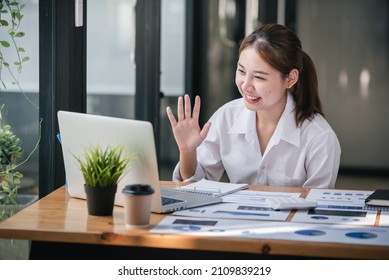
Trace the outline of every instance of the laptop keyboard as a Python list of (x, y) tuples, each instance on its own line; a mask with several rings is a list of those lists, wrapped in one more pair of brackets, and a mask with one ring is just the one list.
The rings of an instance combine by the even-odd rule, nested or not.
[(173, 199), (174, 198), (164, 197), (163, 196), (161, 197), (162, 205), (168, 205), (177, 203), (181, 202), (185, 202), (183, 200)]

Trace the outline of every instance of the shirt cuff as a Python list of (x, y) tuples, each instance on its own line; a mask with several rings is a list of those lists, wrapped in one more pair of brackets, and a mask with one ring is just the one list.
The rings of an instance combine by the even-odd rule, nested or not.
[(205, 174), (203, 170), (199, 164), (198, 163), (195, 172), (195, 174), (191, 177), (185, 180), (182, 180), (179, 169), (179, 163), (178, 163), (175, 168), (173, 172), (173, 176), (172, 178), (173, 182), (196, 182), (201, 180), (205, 178)]

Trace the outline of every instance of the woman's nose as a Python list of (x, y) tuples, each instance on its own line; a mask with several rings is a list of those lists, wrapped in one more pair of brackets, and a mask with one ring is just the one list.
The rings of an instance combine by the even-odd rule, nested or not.
[(243, 90), (247, 90), (251, 88), (252, 84), (250, 79), (248, 78), (250, 77), (246, 77), (244, 78), (243, 78), (241, 87), (242, 87)]

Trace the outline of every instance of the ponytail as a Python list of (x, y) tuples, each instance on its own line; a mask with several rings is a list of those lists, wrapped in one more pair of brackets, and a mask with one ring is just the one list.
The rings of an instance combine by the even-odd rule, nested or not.
[(317, 76), (314, 64), (312, 60), (309, 55), (302, 51), (302, 68), (299, 72), (299, 79), (292, 93), (294, 99), (296, 104), (295, 113), (296, 124), (300, 126), (305, 119), (311, 120), (316, 113), (324, 116), (322, 109), (322, 105), (319, 97), (318, 88), (318, 83)]

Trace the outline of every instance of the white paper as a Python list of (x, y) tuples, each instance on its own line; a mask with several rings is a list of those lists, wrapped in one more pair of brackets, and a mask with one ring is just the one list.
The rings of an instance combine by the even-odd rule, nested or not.
[(300, 210), (296, 212), (292, 219), (292, 222), (304, 222), (326, 224), (337, 224), (360, 225), (374, 226), (377, 215), (377, 211), (373, 211), (365, 210), (365, 199), (372, 191), (331, 190), (330, 190), (312, 189), (311, 190), (305, 199), (315, 201), (319, 204), (315, 209), (307, 210)]
[(172, 214), (175, 215), (201, 217), (219, 218), (236, 219), (263, 220), (270, 220), (285, 221), (290, 213), (290, 210), (278, 211), (274, 211), (266, 204), (262, 206), (232, 203), (220, 203), (218, 204), (177, 211)]
[(176, 188), (178, 190), (192, 192), (199, 193), (216, 196), (222, 196), (227, 195), (227, 194), (236, 192), (245, 188), (249, 188), (247, 184), (241, 184), (229, 183), (214, 181), (204, 179), (200, 180), (200, 181)]
[(331, 224), (338, 224), (361, 225), (374, 226), (376, 219), (377, 215), (377, 211), (357, 210), (342, 210), (330, 209), (332, 210), (316, 208), (309, 210), (298, 210), (292, 218), (292, 222), (306, 222), (310, 223)]
[[(349, 209), (353, 210), (358, 209), (363, 209), (365, 204), (365, 199), (374, 191), (360, 191), (346, 190), (342, 190), (330, 189), (332, 190), (324, 189), (326, 190), (320, 189), (310, 189), (310, 190), (306, 198), (308, 200), (312, 200), (318, 202), (320, 208), (321, 207), (331, 205), (345, 206), (342, 209)], [(341, 209), (338, 206), (337, 209)]]
[(370, 245), (385, 246), (389, 246), (389, 228), (371, 227), (358, 227), (354, 226), (330, 224), (326, 225), (302, 223), (282, 223), (275, 234), (270, 238), (275, 239), (292, 240), (308, 242), (326, 242)]
[(196, 218), (187, 217), (167, 216), (156, 226), (150, 230), (151, 233), (164, 234), (178, 234), (217, 237), (228, 237), (251, 238), (279, 240), (287, 240), (309, 242), (324, 242), (354, 244), (372, 245), (381, 246), (389, 246), (389, 228), (385, 227), (364, 227), (330, 224), (326, 225), (307, 223), (277, 222), (244, 220), (222, 219)]
[(379, 223), (380, 228), (381, 226), (384, 227), (389, 227), (389, 212), (385, 211), (386, 212), (382, 211), (381, 211)]
[(253, 205), (265, 207), (269, 207), (269, 205), (265, 202), (266, 198), (271, 197), (299, 197), (301, 193), (283, 192), (270, 192), (250, 190), (243, 190), (230, 194), (229, 194), (223, 197), (223, 202), (237, 203), (242, 204), (249, 205)]
[(153, 233), (172, 234), (197, 235), (206, 236), (229, 237), (234, 236), (245, 237), (246, 233), (252, 229), (256, 229), (258, 233), (261, 232), (261, 238), (269, 238), (273, 232), (274, 233), (279, 222), (258, 221), (246, 220), (222, 219), (199, 218), (172, 216), (167, 216), (156, 226), (149, 231)]

